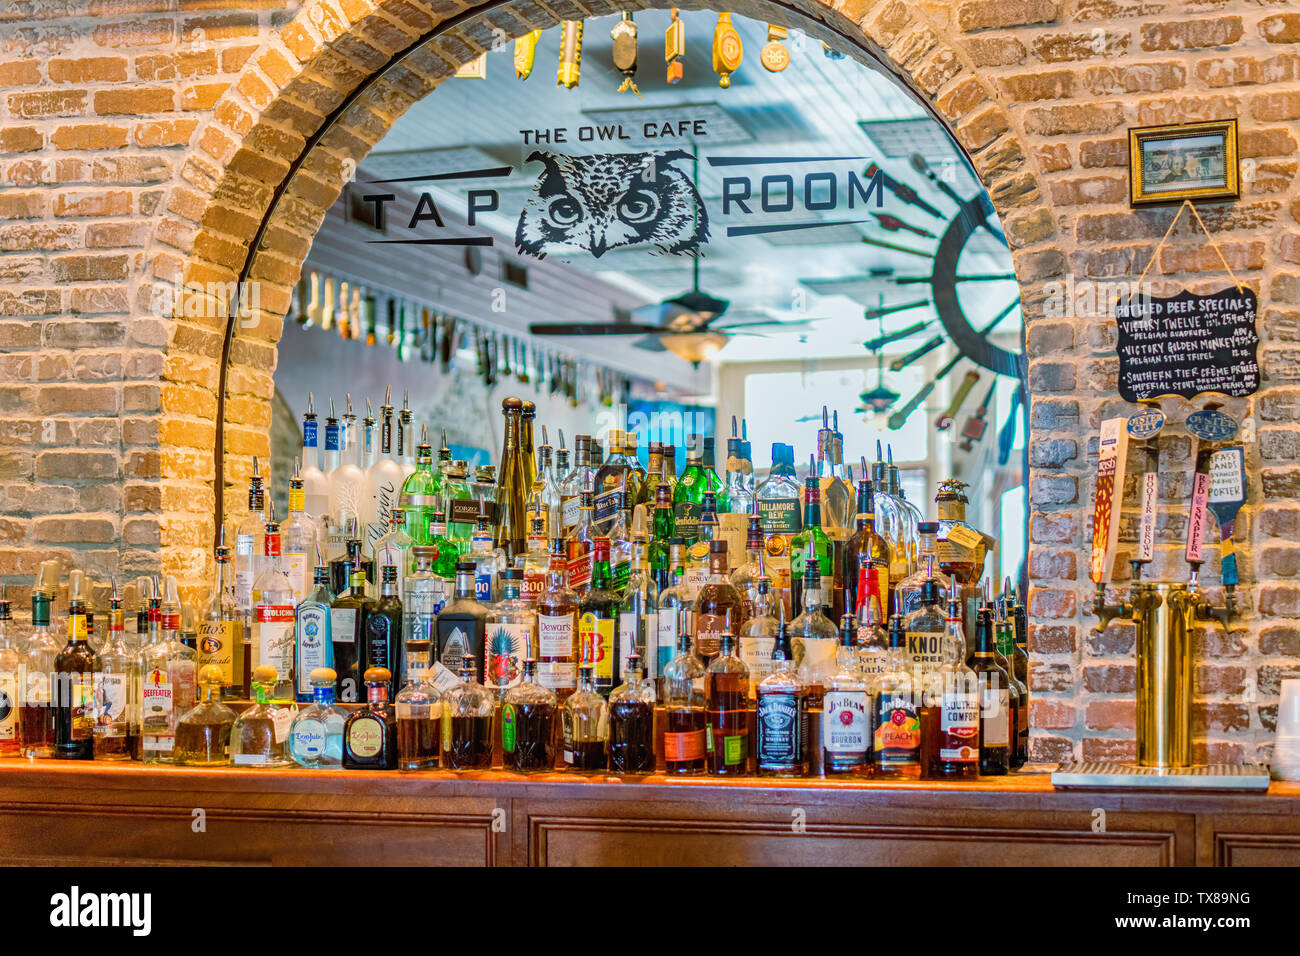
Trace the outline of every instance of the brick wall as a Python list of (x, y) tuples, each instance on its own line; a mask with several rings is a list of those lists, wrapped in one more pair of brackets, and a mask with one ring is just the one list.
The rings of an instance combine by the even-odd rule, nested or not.
[[(369, 88), (302, 166), (273, 215), (251, 274), (262, 283), (262, 313), (234, 336), (227, 394), (227, 471), (219, 484), (212, 466), (224, 316), (159, 319), (151, 308), (159, 283), (232, 281), (279, 185), (327, 115), (395, 53), (467, 6), (450, 0), (244, 0), (20, 0), (0, 10), (0, 577), (21, 601), (37, 560), (52, 551), (106, 576), (161, 568), (195, 585), (205, 574), (215, 492), (245, 475), (250, 455), (265, 451), (275, 346), (302, 258), (351, 161), (360, 160), (403, 111), (502, 31), (510, 36), (569, 17), (612, 13), (614, 2), (516, 4), (464, 23)], [(1216, 759), (1241, 760), (1270, 738), (1279, 678), (1300, 668), (1300, 557), (1296, 547), (1300, 387), (1300, 197), (1295, 181), (1300, 115), (1300, 15), (1283, 2), (1144, 0), (795, 0), (806, 20), (753, 0), (727, 5), (738, 14), (796, 25), (887, 59), (932, 103), (973, 158), (1006, 227), (1025, 301), (1032, 401), (1031, 552), (1036, 755), (1042, 759), (1132, 754), (1133, 634), (1119, 625), (1093, 636), (1085, 563), (1097, 423), (1126, 409), (1115, 397), (1114, 324), (1084, 310), (1061, 316), (1050, 310), (1051, 282), (1135, 279), (1171, 220), (1172, 210), (1129, 211), (1126, 200), (1127, 126), (1237, 116), (1241, 122), (1242, 199), (1202, 209), (1236, 274), (1260, 293), (1264, 389), (1253, 400), (1227, 404), (1229, 412), (1255, 420), (1249, 508), (1237, 525), (1244, 552), (1243, 618), (1229, 635), (1211, 628), (1197, 638), (1197, 747)], [(1157, 282), (1200, 290), (1227, 285), (1227, 275), (1189, 227), (1181, 225), (1151, 271)], [(1191, 443), (1173, 426), (1162, 456), (1162, 571), (1180, 575), (1176, 554)], [(1171, 400), (1164, 410), (1177, 423), (1191, 406)]]

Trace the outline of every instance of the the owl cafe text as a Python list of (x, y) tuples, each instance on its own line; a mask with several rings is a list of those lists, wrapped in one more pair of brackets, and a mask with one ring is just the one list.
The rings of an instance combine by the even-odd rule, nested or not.
[[(664, 120), (651, 119), (644, 122), (638, 131), (634, 125), (630, 131), (625, 131), (623, 122), (609, 125), (583, 125), (576, 128), (577, 141), (582, 143), (618, 140), (663, 140), (676, 139), (698, 140), (707, 136), (707, 119), (690, 119)], [(567, 126), (543, 129), (522, 129), (518, 131), (524, 145), (561, 144), (570, 142), (570, 130)]]

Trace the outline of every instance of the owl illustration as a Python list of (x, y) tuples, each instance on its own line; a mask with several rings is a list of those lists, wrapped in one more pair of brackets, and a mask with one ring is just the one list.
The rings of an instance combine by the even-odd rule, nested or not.
[(681, 149), (657, 153), (653, 152), (570, 156), (544, 151), (531, 152), (527, 162), (541, 162), (545, 166), (520, 214), (516, 231), (516, 250), (541, 259), (550, 252), (585, 251), (597, 259), (610, 249), (650, 245), (667, 254), (695, 256), (708, 237), (708, 214), (692, 179), (672, 163), (692, 157)]

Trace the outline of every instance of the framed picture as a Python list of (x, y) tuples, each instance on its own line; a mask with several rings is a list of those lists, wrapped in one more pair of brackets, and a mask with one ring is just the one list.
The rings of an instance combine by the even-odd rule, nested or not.
[(1130, 158), (1131, 202), (1132, 206), (1178, 202), (1234, 199), (1239, 196), (1237, 137), (1237, 120), (1231, 120), (1130, 129)]

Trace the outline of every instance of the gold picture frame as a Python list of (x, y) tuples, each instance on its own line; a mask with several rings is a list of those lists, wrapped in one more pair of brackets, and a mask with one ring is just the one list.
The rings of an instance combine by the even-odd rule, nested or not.
[(1236, 119), (1219, 121), (1129, 129), (1131, 197), (1131, 206), (1233, 199), (1239, 198), (1239, 179)]

